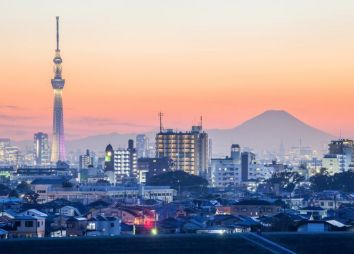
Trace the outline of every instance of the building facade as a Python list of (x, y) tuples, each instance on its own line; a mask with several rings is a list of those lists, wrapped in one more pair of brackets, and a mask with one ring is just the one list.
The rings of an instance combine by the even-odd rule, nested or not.
[(322, 162), (322, 167), (326, 168), (329, 174), (333, 174), (350, 170), (354, 169), (354, 141), (347, 139), (341, 139), (337, 140), (333, 140), (329, 145), (328, 154), (324, 155)]
[(231, 147), (231, 157), (221, 158), (215, 158), (211, 159), (211, 164), (210, 183), (212, 187), (220, 188), (233, 187), (241, 182), (241, 175), (240, 152), (240, 146), (234, 143)]
[(40, 203), (44, 203), (52, 201), (56, 199), (65, 199), (71, 201), (82, 202), (84, 205), (98, 200), (109, 198), (120, 200), (129, 199), (129, 200), (146, 199), (150, 199), (159, 200), (167, 203), (172, 202), (177, 191), (167, 186), (133, 186), (129, 187), (123, 186), (107, 186), (87, 185), (83, 185), (78, 188), (64, 188), (60, 185), (54, 185), (49, 181), (45, 183), (45, 179), (41, 179), (41, 181), (36, 181), (32, 182), (32, 190), (39, 195), (37, 202)]
[(85, 154), (79, 156), (79, 168), (82, 169), (86, 169), (94, 166), (94, 154), (87, 149)]
[(35, 165), (40, 166), (46, 166), (50, 165), (50, 152), (49, 147), (48, 134), (41, 132), (39, 132), (34, 134), (34, 154), (35, 158), (34, 159)]
[(137, 166), (137, 153), (134, 147), (134, 141), (129, 139), (128, 144), (128, 148), (119, 148), (114, 150), (112, 146), (108, 145), (105, 152), (105, 165), (104, 169), (106, 177), (109, 182), (114, 184), (121, 183), (125, 181), (136, 181), (138, 175)]
[(206, 177), (207, 173), (209, 159), (208, 158), (208, 134), (203, 131), (202, 130), (201, 126), (193, 126), (191, 132), (177, 132), (170, 129), (160, 131), (156, 136), (156, 157), (159, 158), (167, 157), (173, 161), (172, 170), (181, 170), (190, 174), (199, 175)]
[(136, 145), (137, 157), (140, 158), (145, 158), (149, 157), (149, 138), (144, 134), (140, 134), (136, 136)]
[(1, 138), (0, 141), (0, 164), (6, 164), (6, 147), (10, 146), (10, 139), (6, 138)]
[(252, 164), (255, 162), (255, 154), (251, 152), (242, 152), (241, 155), (241, 179), (242, 181), (246, 181), (250, 180), (248, 179), (250, 166)]

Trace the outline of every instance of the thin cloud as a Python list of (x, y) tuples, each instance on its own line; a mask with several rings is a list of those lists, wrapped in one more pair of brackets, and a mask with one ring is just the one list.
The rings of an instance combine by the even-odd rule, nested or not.
[(91, 124), (102, 125), (106, 125), (113, 126), (111, 125), (117, 126), (136, 127), (142, 128), (151, 127), (155, 127), (150, 125), (145, 125), (128, 122), (123, 122), (117, 121), (113, 119), (109, 118), (108, 118), (88, 117), (82, 117), (78, 118), (71, 119), (67, 122), (74, 124)]
[(22, 108), (15, 105), (10, 105), (2, 104), (1, 106), (0, 104), (0, 109), (4, 109), (17, 110), (22, 110)]
[(31, 120), (39, 118), (36, 116), (26, 116), (12, 115), (8, 114), (0, 113), (0, 120)]

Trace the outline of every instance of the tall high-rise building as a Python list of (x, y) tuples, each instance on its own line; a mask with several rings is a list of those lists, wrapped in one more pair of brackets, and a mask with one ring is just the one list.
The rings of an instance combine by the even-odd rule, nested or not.
[(128, 148), (119, 148), (114, 150), (112, 146), (108, 145), (105, 152), (105, 166), (104, 170), (108, 181), (115, 184), (117, 183), (121, 183), (128, 180), (136, 180), (137, 174), (137, 155), (136, 150), (134, 147), (134, 141), (129, 139), (128, 144)]
[(86, 169), (94, 166), (94, 154), (88, 149), (87, 149), (85, 154), (79, 156), (79, 168), (82, 169)]
[(341, 154), (350, 156), (352, 158), (354, 154), (354, 141), (349, 139), (341, 139), (337, 140), (333, 140), (329, 145), (329, 154)]
[(159, 158), (167, 157), (169, 159), (173, 161), (172, 170), (182, 170), (188, 173), (196, 175), (200, 175), (206, 177), (207, 173), (209, 159), (208, 161), (208, 134), (202, 130), (202, 126), (193, 126), (191, 132), (176, 132), (171, 129), (161, 130), (156, 136), (156, 157)]
[(136, 149), (138, 158), (145, 158), (149, 157), (149, 138), (144, 134), (140, 134), (136, 136)]
[(241, 168), (239, 156), (240, 150), (240, 146), (233, 144), (231, 147), (231, 157), (227, 156), (226, 158), (211, 158), (211, 170), (210, 175), (209, 182), (211, 186), (220, 188), (227, 187), (233, 187), (241, 182)]
[(111, 144), (110, 144), (106, 147), (105, 152), (105, 157), (104, 168), (105, 172), (108, 171), (114, 172), (114, 152), (113, 148)]
[(255, 159), (255, 154), (251, 152), (242, 152), (241, 155), (241, 180), (244, 181), (248, 181), (249, 179), (249, 177), (250, 165), (254, 163)]
[(329, 145), (329, 153), (325, 155), (322, 160), (322, 166), (326, 168), (329, 174), (333, 174), (354, 169), (354, 141), (347, 139), (340, 139), (338, 140), (333, 140)]
[(231, 157), (236, 163), (240, 163), (241, 157), (241, 149), (239, 144), (232, 144), (231, 149)]
[(58, 161), (65, 161), (66, 158), (65, 155), (64, 126), (63, 113), (62, 92), (64, 87), (65, 81), (62, 77), (62, 59), (60, 55), (59, 42), (59, 17), (56, 17), (56, 45), (55, 56), (53, 60), (54, 64), (54, 77), (51, 81), (54, 93), (53, 123), (52, 149), (51, 150), (51, 160), (54, 164)]
[(0, 163), (6, 163), (6, 147), (10, 146), (10, 139), (6, 138), (0, 138)]
[(116, 150), (114, 150), (114, 163), (115, 181), (119, 183), (123, 182), (126, 179), (130, 178), (135, 179), (137, 175), (137, 157), (136, 150), (134, 147), (134, 141), (129, 139), (128, 143), (128, 147), (129, 148), (125, 149), (120, 148)]
[(50, 163), (50, 158), (48, 136), (48, 134), (41, 132), (39, 132), (34, 134), (34, 159), (35, 165), (39, 165), (48, 166)]
[(19, 151), (18, 147), (14, 146), (7, 146), (5, 149), (5, 153), (6, 155), (5, 160), (7, 164), (12, 165), (13, 165), (17, 166), (19, 162)]

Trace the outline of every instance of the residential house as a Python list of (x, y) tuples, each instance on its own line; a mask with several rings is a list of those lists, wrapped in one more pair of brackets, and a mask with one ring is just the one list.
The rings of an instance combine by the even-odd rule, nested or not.
[(68, 205), (66, 206), (65, 206), (59, 209), (59, 214), (65, 216), (73, 217), (78, 216), (82, 216), (82, 215), (78, 208)]
[(327, 216), (327, 211), (323, 208), (316, 206), (310, 206), (302, 208), (299, 209), (300, 215), (302, 215), (308, 218), (319, 219), (321, 219)]
[(249, 200), (243, 200), (238, 202), (234, 205), (231, 206), (231, 214), (236, 215), (248, 216), (253, 217), (265, 216), (269, 216), (277, 214), (281, 212), (281, 208), (280, 206), (264, 200), (251, 199)]
[(48, 215), (47, 214), (40, 211), (36, 209), (29, 209), (27, 210), (22, 212), (17, 215), (22, 216), (28, 216), (41, 217), (46, 218)]
[(84, 217), (70, 217), (66, 222), (67, 228), (66, 235), (69, 236), (84, 236), (86, 235), (87, 223), (87, 219)]
[(45, 235), (45, 218), (43, 217), (29, 216), (16, 216), (7, 227), (3, 228), (8, 231), (9, 238), (25, 238), (40, 237), (44, 237)]
[(115, 217), (111, 217), (97, 216), (98, 217), (93, 217), (89, 219), (88, 218), (87, 231), (87, 236), (113, 236), (120, 235), (121, 231), (121, 227), (120, 226), (121, 222), (119, 218)]

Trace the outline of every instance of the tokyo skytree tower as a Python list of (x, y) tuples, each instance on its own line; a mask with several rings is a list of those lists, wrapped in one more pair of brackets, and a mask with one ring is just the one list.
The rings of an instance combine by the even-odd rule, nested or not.
[(51, 81), (54, 93), (53, 123), (53, 134), (52, 139), (51, 158), (51, 162), (55, 163), (58, 161), (65, 161), (65, 149), (64, 128), (63, 113), (62, 92), (64, 87), (65, 81), (62, 77), (62, 69), (61, 62), (62, 64), (62, 59), (60, 55), (59, 42), (59, 17), (56, 17), (56, 45), (55, 56), (53, 60), (54, 64), (54, 77)]

